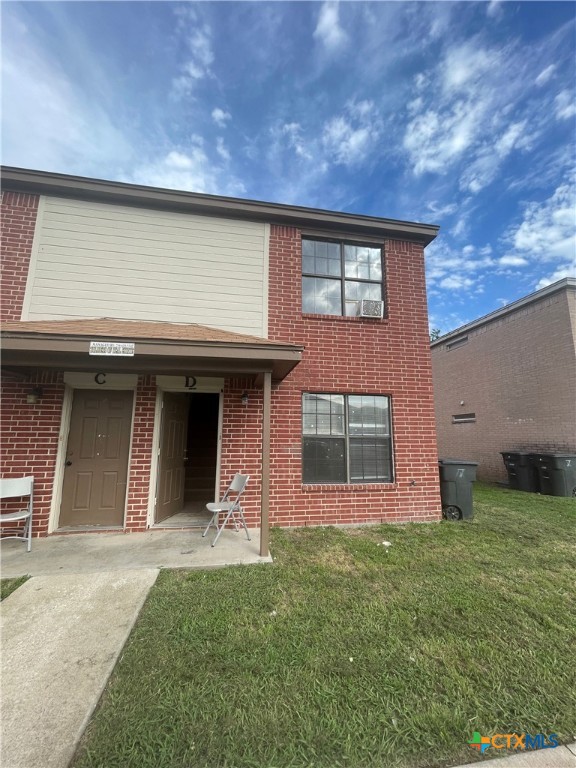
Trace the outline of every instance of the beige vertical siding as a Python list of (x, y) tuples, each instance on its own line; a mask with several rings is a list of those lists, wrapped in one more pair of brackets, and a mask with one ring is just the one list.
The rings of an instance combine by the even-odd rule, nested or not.
[(25, 301), (23, 320), (99, 317), (198, 323), (227, 330), (263, 336), (267, 334), (266, 279), (267, 272), (267, 225), (260, 223), (48, 197), (44, 201)]

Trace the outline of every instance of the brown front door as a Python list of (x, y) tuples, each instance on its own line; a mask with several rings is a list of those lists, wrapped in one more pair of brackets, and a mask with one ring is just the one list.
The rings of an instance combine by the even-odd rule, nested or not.
[(158, 479), (155, 514), (155, 522), (157, 523), (181, 511), (184, 503), (185, 466), (186, 458), (187, 431), (189, 404), (189, 396), (185, 394), (173, 393), (164, 393), (163, 400), (159, 461), (158, 468)]
[(75, 390), (67, 448), (59, 526), (123, 526), (132, 415), (133, 392), (129, 391)]

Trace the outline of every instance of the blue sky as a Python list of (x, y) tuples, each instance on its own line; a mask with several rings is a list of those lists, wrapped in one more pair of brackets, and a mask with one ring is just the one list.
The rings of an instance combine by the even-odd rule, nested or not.
[(493, 2), (470, 2), (253, 2), (3, 2), (2, 13), (3, 164), (37, 169), (439, 224), (442, 234), (426, 251), (431, 326), (445, 332), (566, 275), (576, 276), (575, 238), (576, 200), (576, 28), (573, 2)]

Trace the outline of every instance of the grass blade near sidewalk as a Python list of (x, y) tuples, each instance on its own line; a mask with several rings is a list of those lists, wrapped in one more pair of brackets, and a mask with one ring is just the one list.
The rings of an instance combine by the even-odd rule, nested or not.
[(564, 743), (576, 735), (574, 551), (575, 501), (476, 486), (474, 521), (433, 525), (381, 526), (347, 530), (326, 528), (273, 531), (274, 565), (232, 567), (216, 571), (162, 572), (146, 604), (73, 763), (74, 768), (404, 768), (428, 768), (472, 761), (478, 754), (466, 744), (474, 733), (556, 733)]
[(4, 600), (7, 597), (19, 587), (28, 580), (29, 576), (21, 576), (21, 577), (1, 579), (0, 582), (0, 601)]

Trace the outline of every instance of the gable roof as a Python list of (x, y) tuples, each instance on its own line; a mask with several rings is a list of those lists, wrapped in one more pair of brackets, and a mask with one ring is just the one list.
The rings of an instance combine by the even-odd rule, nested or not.
[(284, 342), (273, 342), (265, 338), (232, 332), (196, 324), (116, 319), (110, 318), (92, 318), (88, 319), (21, 321), (6, 322), (2, 324), (1, 333), (6, 336), (40, 334), (47, 335), (60, 335), (70, 337), (80, 336), (133, 339), (134, 340), (165, 340), (214, 344), (252, 346), (272, 346), (292, 348), (294, 346)]
[(417, 242), (427, 245), (437, 236), (439, 227), (434, 225), (304, 207), (160, 188), (4, 166), (1, 169), (3, 188), (26, 193), (42, 194), (151, 208), (268, 222), (308, 229), (324, 229), (330, 231), (371, 236), (389, 237)]

